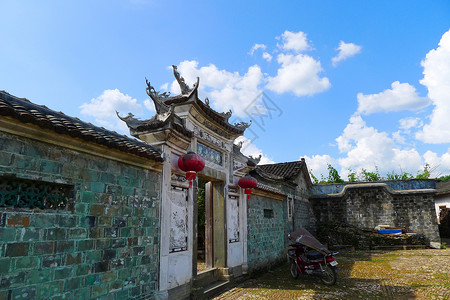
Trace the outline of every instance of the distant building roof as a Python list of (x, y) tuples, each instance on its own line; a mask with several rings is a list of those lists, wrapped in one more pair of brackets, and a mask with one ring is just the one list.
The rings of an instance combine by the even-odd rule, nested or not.
[(290, 180), (297, 176), (303, 170), (306, 174), (308, 184), (312, 184), (307, 171), (306, 164), (305, 160), (302, 158), (301, 160), (297, 161), (280, 163), (263, 165), (258, 165), (255, 169), (256, 173), (264, 178), (274, 180)]
[(288, 162), (272, 164), (264, 165), (258, 165), (256, 168), (261, 170), (266, 173), (268, 173), (277, 177), (285, 179), (290, 179), (294, 177), (298, 174), (299, 174), (302, 168), (305, 163), (304, 160), (299, 160), (301, 161)]
[(87, 141), (98, 144), (127, 153), (128, 153), (162, 162), (164, 160), (160, 152), (153, 147), (145, 143), (106, 129), (102, 127), (98, 127), (90, 123), (84, 122), (77, 118), (68, 116), (61, 112), (57, 112), (50, 109), (45, 106), (35, 104), (24, 98), (18, 98), (4, 91), (0, 91), (0, 116), (7, 116), (12, 117), (24, 123), (32, 123), (42, 128), (52, 130), (59, 134), (64, 134)]

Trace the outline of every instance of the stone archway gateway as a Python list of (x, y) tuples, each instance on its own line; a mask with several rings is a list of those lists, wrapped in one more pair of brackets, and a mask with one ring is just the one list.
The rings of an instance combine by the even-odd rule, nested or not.
[(230, 273), (230, 268), (240, 274), (246, 271), (247, 250), (246, 245), (246, 202), (237, 184), (237, 180), (257, 165), (258, 160), (244, 156), (233, 142), (237, 137), (241, 136), (250, 124), (243, 122), (230, 124), (231, 111), (220, 114), (212, 109), (207, 98), (203, 101), (198, 98), (199, 78), (192, 87), (186, 84), (184, 78), (177, 72), (177, 67), (173, 66), (174, 75), (180, 87), (181, 95), (172, 96), (168, 93), (160, 93), (147, 81), (147, 93), (154, 102), (156, 113), (152, 118), (145, 120), (134, 119), (131, 113), (124, 117), (120, 117), (128, 126), (132, 135), (155, 147), (162, 152), (165, 159), (163, 170), (161, 191), (160, 230), (160, 284), (159, 288), (161, 296), (183, 297), (190, 292), (192, 283), (208, 275), (197, 272), (197, 238), (198, 234), (197, 213), (197, 181), (190, 190), (183, 173), (177, 166), (178, 158), (189, 151), (194, 151), (203, 157), (206, 163), (205, 169), (198, 175), (208, 181), (205, 187), (206, 222), (205, 239), (205, 258), (207, 267), (212, 270), (215, 279), (226, 278)]

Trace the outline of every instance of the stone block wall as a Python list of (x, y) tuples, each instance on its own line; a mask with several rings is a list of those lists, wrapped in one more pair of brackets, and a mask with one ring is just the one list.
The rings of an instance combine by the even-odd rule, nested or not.
[(287, 220), (285, 211), (286, 207), (282, 203), (286, 201), (271, 199), (263, 196), (252, 194), (247, 203), (247, 228), (248, 232), (247, 239), (248, 266), (250, 272), (269, 267), (277, 263), (284, 258), (285, 240), (285, 223)]
[(295, 199), (294, 206), (294, 223), (293, 225), (296, 230), (301, 227), (305, 228), (309, 231), (314, 234), (316, 230), (316, 221), (312, 207), (309, 199), (300, 198), (302, 199)]
[(150, 298), (158, 287), (159, 243), (159, 215), (161, 176), (157, 173), (126, 164), (7, 134), (0, 133), (0, 178), (11, 176), (38, 183), (59, 183), (70, 189), (69, 201), (65, 209), (53, 209), (5, 207), (4, 202), (0, 210), (0, 299), (135, 299)]
[(372, 228), (381, 224), (402, 227), (406, 227), (407, 231), (419, 233), (425, 235), (431, 242), (438, 242), (440, 241), (435, 214), (433, 192), (398, 192), (390, 190), (382, 186), (376, 186), (370, 185), (359, 185), (345, 190), (338, 196), (328, 197), (323, 195), (320, 198), (317, 194), (310, 199), (318, 222), (325, 223), (329, 222), (349, 224), (357, 226), (361, 228)]

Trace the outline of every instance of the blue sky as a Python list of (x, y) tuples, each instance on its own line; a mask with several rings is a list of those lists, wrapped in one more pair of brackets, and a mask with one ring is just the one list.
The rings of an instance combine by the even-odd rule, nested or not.
[(105, 1), (9, 1), (1, 1), (0, 88), (14, 95), (122, 133), (127, 133), (124, 125), (115, 115), (115, 109), (124, 114), (130, 112), (143, 119), (150, 118), (155, 112), (145, 92), (145, 76), (159, 90), (177, 92), (170, 66), (174, 63), (189, 84), (200, 75), (200, 98), (209, 97), (211, 104), (219, 111), (234, 110), (232, 121), (257, 121), (246, 134), (244, 148), (246, 154), (263, 154), (263, 162), (280, 162), (297, 160), (302, 156), (316, 175), (325, 174), (327, 162), (336, 167), (345, 178), (348, 168), (373, 170), (376, 165), (381, 173), (406, 171), (414, 174), (428, 162), (437, 176), (450, 173), (450, 104), (450, 3), (446, 1), (266, 1), (163, 1), (129, 0)]

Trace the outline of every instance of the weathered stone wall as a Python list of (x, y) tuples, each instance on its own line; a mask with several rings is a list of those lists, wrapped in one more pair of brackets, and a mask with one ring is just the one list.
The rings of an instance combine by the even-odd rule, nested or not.
[(103, 299), (143, 299), (151, 296), (158, 286), (159, 236), (160, 175), (148, 170), (27, 139), (0, 133), (0, 176), (11, 175), (26, 179), (68, 184), (74, 190), (66, 210), (0, 207), (0, 299), (89, 299), (99, 297)]
[[(264, 268), (267, 268), (283, 259), (284, 259), (285, 227), (286, 218), (285, 213), (285, 208), (283, 204), (286, 201), (272, 199), (262, 196), (252, 194), (247, 203), (247, 221), (248, 239), (247, 246), (249, 272)], [(267, 216), (268, 211), (273, 211), (272, 217)], [(266, 210), (266, 217), (264, 210)]]
[(394, 191), (380, 185), (376, 186), (372, 184), (361, 185), (350, 187), (337, 196), (313, 195), (311, 201), (318, 222), (326, 223), (328, 222), (349, 224), (363, 228), (373, 228), (380, 224), (393, 226), (406, 227), (408, 232), (414, 232), (423, 234), (431, 241), (437, 242), (440, 240), (438, 232), (434, 208), (433, 190), (417, 192), (410, 191), (405, 192)]
[(294, 222), (293, 226), (295, 230), (301, 227), (305, 228), (309, 231), (314, 234), (316, 230), (316, 221), (312, 207), (309, 199), (299, 198), (301, 199), (295, 199), (294, 206)]
[(315, 218), (310, 201), (309, 202), (310, 193), (304, 176), (302, 174), (296, 178), (295, 200), (294, 207), (294, 223), (293, 225), (295, 230), (301, 227), (305, 228), (309, 231), (314, 234), (316, 230)]

